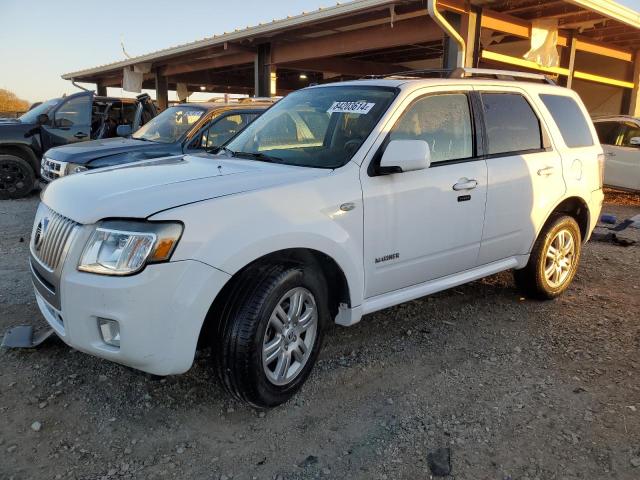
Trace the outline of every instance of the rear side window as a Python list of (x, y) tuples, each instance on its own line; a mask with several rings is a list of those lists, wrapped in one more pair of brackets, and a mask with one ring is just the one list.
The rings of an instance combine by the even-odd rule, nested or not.
[(621, 131), (621, 124), (617, 122), (610, 121), (608, 122), (598, 122), (594, 124), (601, 144), (610, 145), (617, 145), (618, 138)]
[(543, 94), (539, 96), (551, 114), (563, 137), (565, 144), (570, 148), (575, 148), (593, 146), (593, 139), (587, 122), (584, 115), (578, 105), (573, 98), (567, 96)]
[(514, 93), (481, 93), (487, 134), (489, 156), (490, 155), (523, 153), (529, 151), (535, 151), (543, 149), (543, 138), (539, 119), (528, 102), (522, 95)]

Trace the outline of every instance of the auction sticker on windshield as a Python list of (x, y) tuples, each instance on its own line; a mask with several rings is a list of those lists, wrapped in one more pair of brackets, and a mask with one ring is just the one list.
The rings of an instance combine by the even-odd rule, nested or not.
[(375, 105), (375, 103), (369, 103), (365, 101), (344, 101), (340, 102), (334, 102), (327, 112), (328, 114), (337, 113), (367, 114), (368, 114)]

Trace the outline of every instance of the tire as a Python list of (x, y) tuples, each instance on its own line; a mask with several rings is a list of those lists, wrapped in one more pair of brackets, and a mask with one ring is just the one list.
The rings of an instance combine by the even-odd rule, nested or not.
[[(269, 408), (284, 403), (300, 389), (310, 373), (316, 360), (322, 344), (324, 326), (328, 324), (329, 314), (327, 289), (325, 279), (313, 269), (305, 266), (266, 265), (248, 270), (233, 287), (222, 310), (218, 330), (213, 341), (216, 370), (220, 381), (227, 391), (237, 398), (260, 408)], [(294, 300), (299, 298), (303, 299), (299, 323), (290, 315)], [(264, 361), (266, 347), (272, 360)], [(275, 315), (278, 305), (284, 310)], [(279, 323), (278, 318), (287, 318)], [(315, 322), (315, 328), (310, 325)], [(315, 306), (315, 320), (313, 313)], [(286, 358), (290, 359), (287, 365)]]
[(14, 155), (0, 154), (0, 200), (13, 199), (17, 199), (27, 196), (33, 189), (35, 185), (35, 173), (29, 164), (23, 159)]
[[(555, 298), (564, 292), (570, 285), (574, 278), (578, 268), (581, 254), (581, 235), (579, 226), (574, 218), (566, 215), (558, 215), (551, 218), (544, 227), (535, 243), (528, 263), (524, 269), (514, 271), (514, 278), (517, 286), (524, 294), (532, 298), (547, 300)], [(560, 245), (564, 245), (562, 249), (558, 250)]]

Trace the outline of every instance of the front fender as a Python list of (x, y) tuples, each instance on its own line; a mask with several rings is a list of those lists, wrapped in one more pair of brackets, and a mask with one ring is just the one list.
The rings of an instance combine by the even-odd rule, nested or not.
[[(222, 197), (176, 208), (151, 216), (152, 220), (181, 220), (185, 225), (184, 234), (172, 258), (177, 261), (187, 259), (201, 261), (232, 275), (259, 258), (274, 252), (287, 249), (308, 249), (318, 251), (332, 258), (342, 270), (348, 283), (352, 306), (361, 305), (364, 290), (363, 259), (363, 218), (362, 197), (356, 164), (350, 164), (330, 174), (292, 184)], [(347, 212), (341, 210), (340, 206), (345, 203), (353, 203), (354, 208)]]

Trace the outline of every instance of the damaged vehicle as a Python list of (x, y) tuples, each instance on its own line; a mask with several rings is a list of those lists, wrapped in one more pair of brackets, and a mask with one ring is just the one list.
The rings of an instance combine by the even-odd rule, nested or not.
[(195, 153), (212, 150), (222, 145), (249, 124), (274, 102), (266, 99), (248, 99), (238, 103), (190, 103), (171, 106), (136, 131), (128, 125), (119, 126), (117, 132), (122, 138), (110, 138), (79, 144), (73, 144), (55, 148), (48, 151), (42, 159), (41, 175), (43, 182), (47, 183), (64, 176), (86, 170), (187, 153)]
[(83, 91), (69, 96), (49, 100), (38, 105), (16, 119), (0, 119), (0, 199), (13, 199), (27, 196), (36, 186), (40, 176), (42, 155), (53, 147), (116, 136), (118, 126), (129, 126), (134, 131), (157, 115), (157, 110), (149, 95), (143, 94), (134, 99), (118, 98), (97, 96), (91, 91)]
[(43, 193), (32, 230), (30, 264), (37, 303), (43, 316), (63, 341), (81, 351), (157, 375), (181, 374), (191, 369), (198, 346), (211, 345), (212, 363), (223, 386), (235, 397), (263, 409), (284, 403), (302, 387), (319, 355), (325, 330), (333, 323), (351, 327), (368, 314), (504, 271), (513, 270), (517, 285), (529, 297), (550, 300), (568, 290), (579, 267), (582, 246), (590, 237), (602, 209), (603, 152), (585, 107), (575, 91), (559, 87), (541, 75), (464, 68), (447, 78), (420, 78), (420, 74), (313, 86), (290, 94), (261, 115), (213, 155), (181, 155), (78, 173), (52, 182)]

